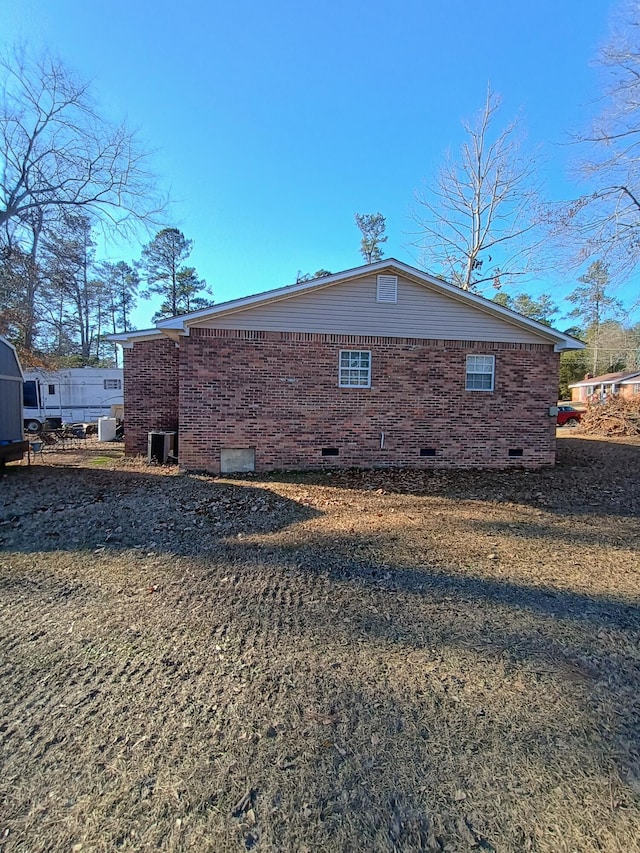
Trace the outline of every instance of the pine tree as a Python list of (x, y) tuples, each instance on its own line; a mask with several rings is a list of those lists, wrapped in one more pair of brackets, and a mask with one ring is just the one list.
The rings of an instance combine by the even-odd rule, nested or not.
[(184, 234), (177, 228), (165, 228), (156, 234), (153, 240), (143, 248), (140, 269), (148, 287), (142, 294), (145, 299), (156, 295), (162, 298), (161, 306), (152, 319), (154, 323), (159, 319), (186, 313), (204, 307), (212, 302), (211, 293), (206, 287), (206, 282), (198, 277), (195, 268), (184, 265), (191, 252), (193, 242), (185, 238)]
[(360, 250), (367, 264), (373, 263), (382, 259), (382, 251), (379, 244), (385, 243), (389, 238), (385, 236), (386, 224), (386, 218), (380, 213), (373, 214), (355, 214), (355, 219), (357, 226), (362, 233), (361, 246)]
[(566, 299), (575, 306), (568, 316), (579, 319), (584, 330), (589, 343), (592, 357), (592, 371), (596, 376), (599, 370), (600, 340), (603, 323), (608, 319), (612, 319), (622, 312), (622, 302), (608, 295), (607, 290), (610, 282), (608, 265), (600, 260), (595, 260), (589, 267), (586, 273), (578, 279), (581, 285), (573, 290)]

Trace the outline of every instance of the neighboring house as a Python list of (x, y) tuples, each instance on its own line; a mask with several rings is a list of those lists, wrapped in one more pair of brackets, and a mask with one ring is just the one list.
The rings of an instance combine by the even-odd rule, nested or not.
[(571, 399), (575, 402), (587, 402), (591, 400), (600, 400), (610, 395), (619, 395), (628, 398), (640, 393), (640, 369), (606, 374), (594, 377), (588, 376), (583, 380), (569, 385), (572, 395)]
[(559, 352), (584, 347), (580, 341), (395, 260), (384, 261), (225, 303), (159, 322), (155, 329), (108, 336), (124, 347), (125, 447), (127, 454), (145, 454), (150, 430), (177, 430), (180, 464), (184, 469), (220, 472), (360, 466), (469, 467), (543, 466), (555, 462), (555, 432)]
[(620, 394), (624, 397), (629, 398), (640, 394), (640, 371), (620, 381)]

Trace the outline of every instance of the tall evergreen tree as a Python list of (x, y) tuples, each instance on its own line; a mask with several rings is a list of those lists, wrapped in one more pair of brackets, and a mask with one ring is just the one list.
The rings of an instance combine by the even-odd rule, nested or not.
[(600, 354), (600, 340), (604, 321), (620, 315), (623, 309), (621, 301), (608, 294), (607, 289), (610, 283), (608, 265), (600, 260), (593, 261), (585, 274), (578, 279), (580, 285), (569, 294), (567, 298), (574, 306), (568, 316), (579, 320), (589, 344), (591, 355), (591, 368), (593, 373), (597, 374), (599, 370)]
[(58, 355), (67, 354), (60, 351), (60, 342), (77, 341), (78, 353), (86, 361), (90, 360), (98, 331), (100, 311), (99, 306), (100, 289), (93, 276), (93, 266), (95, 244), (92, 234), (92, 224), (88, 217), (83, 215), (65, 215), (54, 233), (47, 236), (45, 248), (48, 301), (53, 311), (49, 310), (49, 318), (59, 343), (53, 347)]
[[(131, 315), (136, 305), (136, 298), (140, 280), (137, 270), (132, 266), (123, 261), (117, 263), (105, 262), (100, 265), (99, 271), (101, 284), (102, 298), (105, 308), (110, 331), (114, 333), (120, 331), (126, 332), (132, 330)], [(118, 367), (119, 349), (118, 344), (113, 344), (113, 354), (114, 362)]]
[(385, 234), (386, 226), (386, 219), (381, 213), (369, 214), (359, 214), (355, 213), (355, 219), (356, 223), (362, 235), (360, 251), (367, 264), (375, 262), (382, 259), (382, 253), (381, 244), (387, 242), (388, 238)]
[(135, 267), (123, 261), (102, 263), (99, 268), (99, 274), (104, 284), (106, 299), (113, 332), (121, 331), (125, 332), (132, 330), (131, 315), (136, 306), (138, 289), (140, 282), (140, 277)]
[(195, 268), (184, 265), (191, 252), (193, 242), (187, 239), (179, 229), (171, 227), (159, 231), (152, 241), (143, 248), (140, 269), (148, 288), (141, 294), (145, 298), (160, 296), (162, 300), (160, 307), (152, 319), (154, 322), (160, 319), (190, 312), (205, 307), (212, 302), (211, 293), (206, 286), (206, 282), (198, 277)]
[(499, 304), (545, 325), (552, 326), (552, 316), (558, 313), (559, 309), (548, 294), (544, 294), (536, 299), (523, 292), (519, 293), (512, 297), (505, 292), (500, 292), (494, 296), (493, 301)]

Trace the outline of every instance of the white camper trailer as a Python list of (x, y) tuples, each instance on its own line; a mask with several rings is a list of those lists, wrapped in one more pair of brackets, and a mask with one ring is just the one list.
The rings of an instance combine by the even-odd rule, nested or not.
[(116, 368), (69, 368), (56, 371), (41, 369), (26, 371), (24, 375), (24, 401), (23, 416), (25, 429), (30, 432), (38, 432), (46, 422), (55, 427), (71, 423), (92, 423), (103, 417), (110, 415), (112, 405), (123, 405), (123, 370)]

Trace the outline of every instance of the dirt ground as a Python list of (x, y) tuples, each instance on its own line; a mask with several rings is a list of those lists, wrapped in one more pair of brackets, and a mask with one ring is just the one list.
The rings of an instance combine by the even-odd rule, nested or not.
[(357, 851), (635, 853), (640, 850), (640, 440), (588, 439), (572, 433), (560, 439), (557, 468), (536, 472), (358, 472), (219, 479), (125, 461), (116, 447), (94, 443), (40, 456), (33, 465), (9, 465), (0, 480), (0, 846), (2, 853), (42, 851)]

